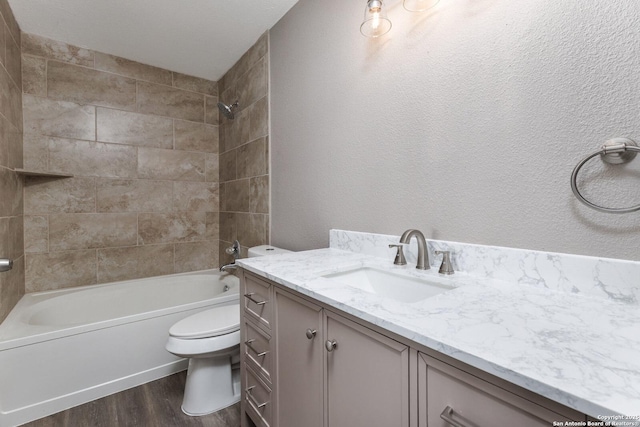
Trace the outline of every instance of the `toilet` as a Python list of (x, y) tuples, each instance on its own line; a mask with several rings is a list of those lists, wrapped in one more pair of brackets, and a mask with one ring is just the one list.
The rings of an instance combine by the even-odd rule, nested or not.
[[(237, 403), (240, 399), (239, 345), (240, 341), (240, 308), (239, 303), (207, 309), (176, 322), (169, 330), (169, 337), (166, 344), (166, 350), (175, 355), (189, 359), (187, 377), (181, 411), (190, 416), (200, 416), (215, 412)], [(291, 251), (266, 245), (250, 248), (248, 252), (249, 257), (279, 254)]]

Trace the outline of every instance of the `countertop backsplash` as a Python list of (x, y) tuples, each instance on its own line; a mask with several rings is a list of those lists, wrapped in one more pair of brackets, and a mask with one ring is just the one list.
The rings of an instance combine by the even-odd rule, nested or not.
[[(435, 250), (451, 251), (451, 260), (455, 270), (473, 276), (572, 293), (607, 299), (628, 304), (640, 304), (640, 262), (624, 260), (500, 247), (427, 239), (431, 268), (438, 269), (443, 256), (435, 256)], [(387, 246), (399, 242), (400, 236), (339, 230), (330, 230), (330, 248), (339, 249), (387, 259), (393, 262), (396, 250)], [(413, 239), (404, 251), (408, 264), (415, 264), (417, 253), (417, 241)]]

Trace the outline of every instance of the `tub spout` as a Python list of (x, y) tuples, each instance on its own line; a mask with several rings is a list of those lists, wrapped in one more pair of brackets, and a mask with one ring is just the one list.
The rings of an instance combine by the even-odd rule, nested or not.
[(221, 266), (220, 269), (221, 272), (228, 272), (228, 270), (236, 270), (238, 267), (239, 266), (234, 263), (236, 262), (231, 262), (233, 263), (226, 264)]

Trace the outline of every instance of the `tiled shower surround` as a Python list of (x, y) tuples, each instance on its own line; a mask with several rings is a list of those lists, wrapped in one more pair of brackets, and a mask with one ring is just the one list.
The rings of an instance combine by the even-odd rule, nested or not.
[(22, 167), (22, 113), (21, 90), (20, 30), (6, 0), (0, 0), (0, 170), (0, 258), (9, 258), (15, 260), (12, 271), (0, 273), (0, 321), (2, 321), (24, 293), (23, 205), (23, 179), (12, 170)]
[(24, 141), (24, 168), (28, 170), (74, 175), (70, 178), (46, 177), (26, 177), (24, 191), (24, 224), (26, 262), (25, 289), (30, 292), (218, 267), (219, 228), (218, 140), (218, 86), (215, 82), (188, 76), (28, 34), (22, 34)]
[[(218, 267), (229, 259), (218, 251), (239, 238), (245, 257), (247, 247), (268, 243), (269, 209), (268, 133), (268, 33), (260, 38), (218, 83), (189, 76), (21, 32), (6, 0), (0, 0), (0, 217), (0, 256), (15, 259), (13, 271), (0, 275), (0, 322), (24, 293)], [(234, 121), (218, 117), (218, 92), (222, 101), (241, 104)], [(38, 173), (69, 175), (73, 177), (19, 175), (13, 170), (19, 168)]]
[(242, 248), (242, 256), (246, 257), (247, 248), (253, 246), (267, 244), (269, 239), (269, 175), (268, 162), (269, 130), (268, 109), (268, 36), (266, 32), (219, 81), (220, 99), (228, 105), (238, 101), (240, 106), (233, 121), (220, 114), (220, 261), (229, 263), (231, 259), (223, 250), (238, 238)]

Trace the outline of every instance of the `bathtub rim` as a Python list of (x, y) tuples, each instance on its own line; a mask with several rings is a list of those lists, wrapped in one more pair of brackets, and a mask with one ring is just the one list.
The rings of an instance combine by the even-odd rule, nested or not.
[(221, 272), (217, 269), (208, 269), (188, 272), (134, 279), (91, 285), (27, 293), (23, 296), (0, 325), (0, 351), (65, 337), (133, 322), (174, 313), (192, 310), (210, 305), (213, 300), (218, 301), (222, 304), (226, 304), (232, 301), (237, 301), (239, 297), (239, 280), (225, 294), (218, 294), (214, 297), (199, 301), (162, 308), (100, 321), (77, 325), (66, 326), (61, 328), (31, 325), (35, 332), (29, 335), (5, 338), (1, 337), (3, 330), (11, 331), (22, 326), (21, 312), (30, 308), (36, 304), (59, 296), (101, 288), (143, 281), (148, 281), (159, 278), (183, 277), (193, 275), (208, 275), (226, 277), (234, 275), (225, 272)]

